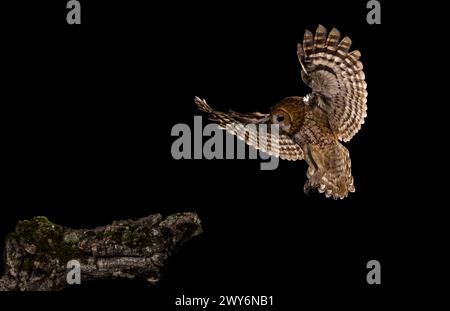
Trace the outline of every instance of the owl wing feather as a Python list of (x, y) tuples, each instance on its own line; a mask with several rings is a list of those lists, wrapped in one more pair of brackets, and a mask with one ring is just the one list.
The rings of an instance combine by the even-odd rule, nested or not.
[(358, 132), (366, 117), (367, 104), (367, 95), (365, 77), (362, 64), (359, 60), (361, 53), (356, 50), (349, 52), (352, 41), (348, 36), (340, 40), (340, 32), (334, 28), (327, 37), (327, 29), (320, 24), (314, 35), (306, 29), (303, 40), (303, 45), (298, 43), (297, 52), (302, 68), (302, 79), (313, 91), (309, 103), (317, 106), (327, 112), (330, 125), (333, 131), (339, 140), (348, 141)]
[[(303, 160), (303, 153), (301, 147), (286, 135), (282, 134), (279, 135), (271, 132), (270, 122), (270, 118), (269, 114), (264, 114), (257, 112), (244, 114), (233, 111), (227, 113), (213, 110), (204, 99), (195, 97), (194, 102), (200, 110), (208, 114), (210, 120), (217, 123), (220, 127), (224, 129), (229, 133), (236, 136), (247, 144), (270, 155), (277, 156), (284, 160)], [(267, 133), (260, 135), (260, 127), (248, 125), (266, 124)]]

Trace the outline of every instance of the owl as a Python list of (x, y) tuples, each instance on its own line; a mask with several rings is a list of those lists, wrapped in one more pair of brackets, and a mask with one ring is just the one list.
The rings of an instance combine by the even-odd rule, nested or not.
[[(349, 151), (341, 142), (347, 142), (359, 131), (367, 114), (367, 95), (365, 77), (359, 51), (350, 49), (352, 42), (348, 36), (341, 39), (340, 32), (334, 27), (329, 34), (326, 28), (319, 24), (314, 34), (306, 29), (302, 43), (297, 44), (297, 55), (300, 63), (302, 80), (312, 91), (304, 97), (294, 96), (285, 98), (270, 108), (270, 113), (240, 113), (232, 111), (226, 113), (213, 110), (205, 100), (195, 97), (195, 103), (199, 109), (208, 115), (209, 119), (255, 148), (285, 160), (305, 160), (308, 166), (306, 174), (307, 180), (304, 185), (304, 192), (308, 193), (311, 189), (316, 189), (327, 197), (343, 199), (356, 190), (351, 170), (351, 162)], [(277, 148), (270, 148), (270, 145), (257, 138), (258, 127), (244, 127), (249, 124), (278, 124), (279, 134), (275, 136), (269, 130), (267, 141), (277, 139)], [(248, 128), (255, 130), (248, 132)]]

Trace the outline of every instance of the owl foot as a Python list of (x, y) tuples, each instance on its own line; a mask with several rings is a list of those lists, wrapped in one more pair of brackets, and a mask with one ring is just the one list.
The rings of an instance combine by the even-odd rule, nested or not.
[(311, 192), (312, 187), (309, 181), (306, 181), (304, 185), (303, 190), (305, 194), (305, 195), (309, 195), (310, 190)]
[(304, 187), (304, 193), (307, 194), (312, 190), (310, 189), (319, 188), (320, 186), (320, 181), (321, 181), (324, 174), (320, 172), (317, 171), (317, 172), (311, 175), (307, 174), (309, 175), (309, 179), (305, 182)]

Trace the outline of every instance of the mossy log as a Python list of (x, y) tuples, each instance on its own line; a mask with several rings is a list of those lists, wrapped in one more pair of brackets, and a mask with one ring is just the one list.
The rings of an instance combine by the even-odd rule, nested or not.
[(4, 254), (5, 260), (5, 273), (0, 279), (0, 290), (6, 291), (17, 290), (30, 290), (34, 291), (45, 290), (60, 290), (67, 286), (67, 274), (69, 270), (66, 264), (71, 260), (76, 260), (80, 263), (82, 283), (87, 281), (114, 278), (142, 278), (153, 284), (160, 280), (162, 271), (174, 249), (181, 244), (202, 232), (200, 221), (197, 215), (193, 213), (180, 213), (169, 216), (164, 220), (160, 214), (151, 215), (137, 220), (127, 220), (115, 221), (109, 225), (92, 229), (72, 229), (52, 223), (45, 217), (40, 216), (18, 222), (15, 231), (7, 236)]

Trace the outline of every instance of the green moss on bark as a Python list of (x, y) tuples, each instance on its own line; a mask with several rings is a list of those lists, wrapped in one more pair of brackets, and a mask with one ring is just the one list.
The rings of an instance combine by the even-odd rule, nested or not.
[(8, 238), (20, 239), (31, 245), (35, 245), (35, 253), (27, 253), (23, 263), (23, 267), (24, 271), (31, 271), (42, 262), (44, 262), (50, 258), (57, 258), (63, 267), (63, 265), (70, 260), (76, 258), (81, 259), (82, 255), (77, 246), (80, 237), (74, 232), (64, 235), (62, 227), (55, 225), (45, 217), (41, 216), (38, 216), (28, 220), (19, 221), (14, 232), (10, 234)]

